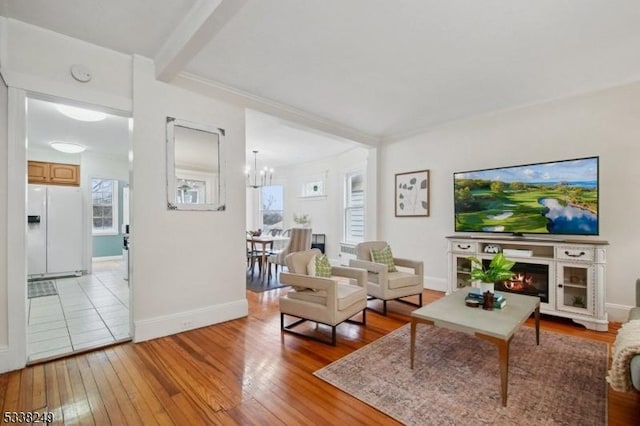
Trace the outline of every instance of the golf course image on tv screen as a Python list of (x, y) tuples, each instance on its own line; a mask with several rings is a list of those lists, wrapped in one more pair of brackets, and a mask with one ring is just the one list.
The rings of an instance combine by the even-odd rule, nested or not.
[(455, 232), (502, 232), (518, 234), (530, 234), (598, 235), (599, 230), (598, 223), (598, 157), (575, 159), (454, 173)]

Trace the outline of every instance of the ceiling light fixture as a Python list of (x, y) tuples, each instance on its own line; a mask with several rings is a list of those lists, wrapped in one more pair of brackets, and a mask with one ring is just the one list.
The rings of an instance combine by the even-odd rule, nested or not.
[(257, 166), (257, 150), (253, 150), (254, 158), (254, 167), (252, 171), (250, 166), (246, 166), (245, 171), (247, 186), (255, 189), (260, 188), (264, 186), (271, 185), (274, 169), (272, 168), (264, 167), (262, 170), (258, 171)]
[(80, 144), (68, 142), (64, 142), (54, 141), (49, 144), (52, 148), (64, 153), (74, 154), (82, 152), (86, 150), (86, 146)]
[(61, 113), (69, 117), (80, 121), (93, 122), (100, 121), (105, 119), (107, 115), (103, 112), (85, 109), (83, 108), (66, 105), (58, 104), (57, 108)]

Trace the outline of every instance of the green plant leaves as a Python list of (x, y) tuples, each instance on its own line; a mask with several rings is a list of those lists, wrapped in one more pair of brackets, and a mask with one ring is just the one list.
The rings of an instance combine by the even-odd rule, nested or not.
[(483, 282), (496, 282), (508, 280), (514, 276), (511, 270), (515, 263), (514, 261), (511, 261), (506, 258), (503, 253), (497, 253), (492, 259), (488, 267), (486, 269), (480, 259), (474, 256), (466, 258), (472, 263), (471, 276), (471, 280), (479, 280)]

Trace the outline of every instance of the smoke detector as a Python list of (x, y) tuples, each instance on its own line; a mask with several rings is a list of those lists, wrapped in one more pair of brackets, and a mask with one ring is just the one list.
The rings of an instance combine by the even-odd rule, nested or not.
[(76, 64), (71, 66), (70, 70), (72, 77), (76, 80), (80, 82), (85, 83), (91, 81), (92, 75), (88, 68), (82, 65)]

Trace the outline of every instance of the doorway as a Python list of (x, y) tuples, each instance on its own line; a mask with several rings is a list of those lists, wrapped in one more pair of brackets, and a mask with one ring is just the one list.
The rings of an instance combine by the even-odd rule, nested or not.
[[(28, 273), (26, 310), (27, 314), (27, 362), (33, 363), (130, 339), (130, 288), (128, 280), (128, 257), (125, 245), (128, 238), (128, 197), (130, 134), (130, 119), (89, 108), (69, 105), (63, 101), (28, 96), (26, 121), (27, 141), (27, 167), (29, 174), (27, 197), (27, 269)], [(61, 149), (55, 142), (63, 142)]]

